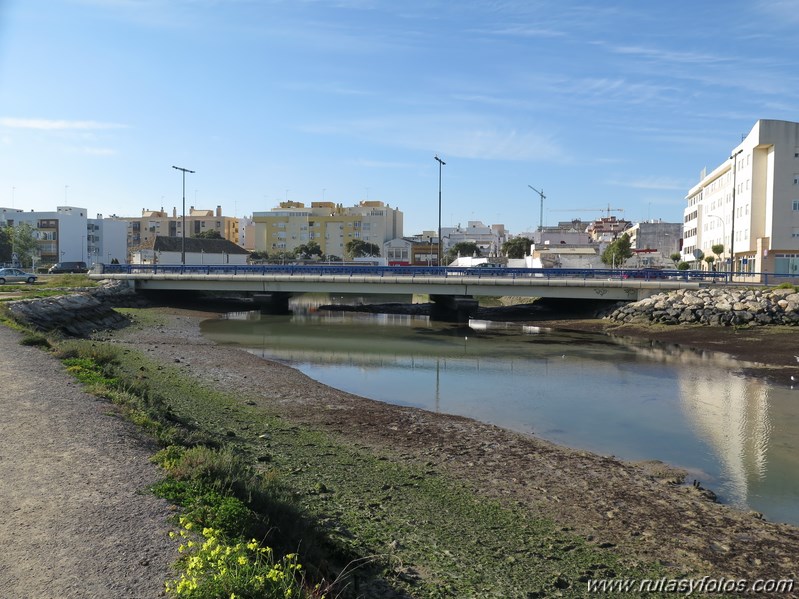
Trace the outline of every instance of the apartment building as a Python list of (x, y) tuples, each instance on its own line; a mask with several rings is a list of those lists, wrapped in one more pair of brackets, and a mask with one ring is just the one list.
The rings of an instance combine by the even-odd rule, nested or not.
[(127, 257), (127, 248), (125, 242), (125, 226), (99, 214), (94, 218), (88, 218), (86, 208), (67, 206), (58, 206), (55, 211), (28, 212), (18, 209), (0, 208), (0, 223), (12, 226), (27, 223), (32, 227), (37, 241), (37, 247), (34, 258), (37, 264), (51, 264), (61, 261), (84, 261), (90, 266), (98, 262), (110, 262), (113, 258), (124, 263)]
[[(157, 236), (178, 237), (183, 237), (183, 215), (178, 213), (174, 206), (171, 215), (162, 208), (158, 210), (143, 209), (140, 217), (113, 217), (118, 220), (127, 224), (127, 244), (129, 251), (145, 248), (152, 248)], [(222, 207), (217, 205), (216, 210), (200, 209), (191, 206), (185, 216), (186, 228), (185, 237), (190, 238), (212, 230), (218, 232), (222, 238), (239, 244), (239, 222), (238, 218), (222, 216)]]
[(290, 252), (302, 245), (316, 241), (325, 255), (345, 257), (347, 243), (355, 239), (374, 244), (381, 248), (385, 242), (402, 236), (404, 213), (379, 201), (363, 201), (351, 208), (330, 202), (312, 202), (310, 209), (301, 202), (280, 202), (279, 207), (267, 212), (255, 212), (252, 216), (254, 227), (254, 245), (256, 251), (265, 251), (269, 254), (280, 252)]
[(455, 227), (442, 227), (441, 231), (442, 243), (442, 253), (446, 254), (450, 248), (459, 243), (468, 242), (474, 243), (479, 247), (482, 256), (500, 256), (502, 246), (509, 238), (504, 224), (493, 224), (489, 226), (480, 221), (468, 221), (467, 226), (463, 227), (459, 224)]
[(682, 256), (685, 261), (694, 261), (698, 251), (710, 256), (714, 245), (724, 245), (717, 268), (743, 274), (757, 280), (756, 272), (799, 275), (799, 123), (775, 120), (759, 120), (742, 142), (733, 148), (729, 157), (709, 173), (703, 171), (699, 183), (690, 189), (686, 197), (687, 206), (684, 211)]

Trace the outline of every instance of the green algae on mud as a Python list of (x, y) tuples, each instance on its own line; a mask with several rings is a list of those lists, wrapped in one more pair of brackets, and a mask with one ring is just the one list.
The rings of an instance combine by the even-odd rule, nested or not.
[(325, 532), (332, 553), (363, 559), (367, 565), (351, 574), (351, 584), (366, 596), (379, 596), (369, 589), (391, 587), (396, 596), (452, 597), (471, 596), (515, 597), (584, 594), (587, 580), (595, 578), (663, 576), (663, 568), (626, 557), (612, 546), (596, 545), (547, 520), (540, 519), (525, 505), (508, 506), (473, 493), (465, 484), (442, 474), (437, 468), (388, 450), (378, 451), (341, 438), (289, 422), (278, 413), (255, 404), (253, 400), (212, 390), (186, 376), (179, 365), (167, 365), (150, 360), (138, 351), (116, 346), (117, 358), (114, 373), (124, 387), (150, 399), (150, 403), (217, 444), (232, 447), (265, 470), (276, 472), (292, 491), (300, 508)]

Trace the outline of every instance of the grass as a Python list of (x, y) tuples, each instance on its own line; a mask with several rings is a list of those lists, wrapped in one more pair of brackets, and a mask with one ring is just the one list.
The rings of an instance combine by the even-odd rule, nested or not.
[(509, 506), (478, 496), (468, 487), (423, 464), (408, 461), (390, 452), (382, 454), (304, 427), (298, 427), (269, 412), (186, 379), (177, 368), (153, 362), (131, 350), (85, 341), (62, 343), (60, 351), (74, 374), (124, 407), (130, 418), (148, 428), (166, 447), (155, 458), (168, 475), (154, 490), (179, 505), (185, 521), (220, 532), (214, 534), (234, 546), (250, 538), (282, 555), (296, 552), (309, 573), (304, 591), (315, 593), (313, 585), (347, 572), (334, 591), (342, 597), (376, 593), (375, 589), (393, 589), (421, 597), (490, 597), (581, 596), (587, 580), (594, 577), (656, 577), (665, 575), (661, 567), (631, 560), (610, 547), (599, 547), (537, 516), (524, 506)]

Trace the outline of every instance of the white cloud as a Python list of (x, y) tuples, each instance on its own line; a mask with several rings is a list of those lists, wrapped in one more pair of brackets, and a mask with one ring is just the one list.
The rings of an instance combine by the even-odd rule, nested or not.
[(94, 147), (84, 147), (78, 148), (82, 153), (95, 156), (112, 156), (117, 154), (116, 150), (110, 148)]
[(608, 181), (608, 184), (612, 185), (637, 189), (643, 189), (665, 191), (685, 191), (691, 186), (684, 182), (665, 177), (647, 177), (629, 180), (616, 180)]
[(413, 115), (359, 120), (333, 124), (329, 123), (319, 126), (304, 126), (303, 131), (319, 134), (357, 137), (376, 144), (387, 145), (424, 152), (438, 152), (446, 156), (475, 159), (524, 161), (531, 160), (562, 163), (570, 161), (567, 154), (554, 137), (547, 133), (528, 130), (524, 130), (477, 115), (460, 114), (447, 116), (437, 115)]
[(74, 130), (101, 130), (125, 128), (125, 125), (114, 123), (106, 123), (94, 121), (78, 121), (60, 120), (4, 117), (6, 118), (0, 118), (0, 127), (20, 129), (42, 130), (47, 131)]

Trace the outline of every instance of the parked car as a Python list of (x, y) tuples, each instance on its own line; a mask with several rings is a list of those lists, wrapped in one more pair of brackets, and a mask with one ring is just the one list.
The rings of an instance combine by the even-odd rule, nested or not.
[(37, 279), (36, 275), (26, 272), (16, 268), (2, 268), (0, 271), (0, 285), (16, 282), (24, 282), (30, 284), (34, 283)]
[(67, 262), (60, 262), (52, 266), (48, 271), (49, 274), (81, 273), (88, 273), (88, 268), (86, 262), (69, 261)]

